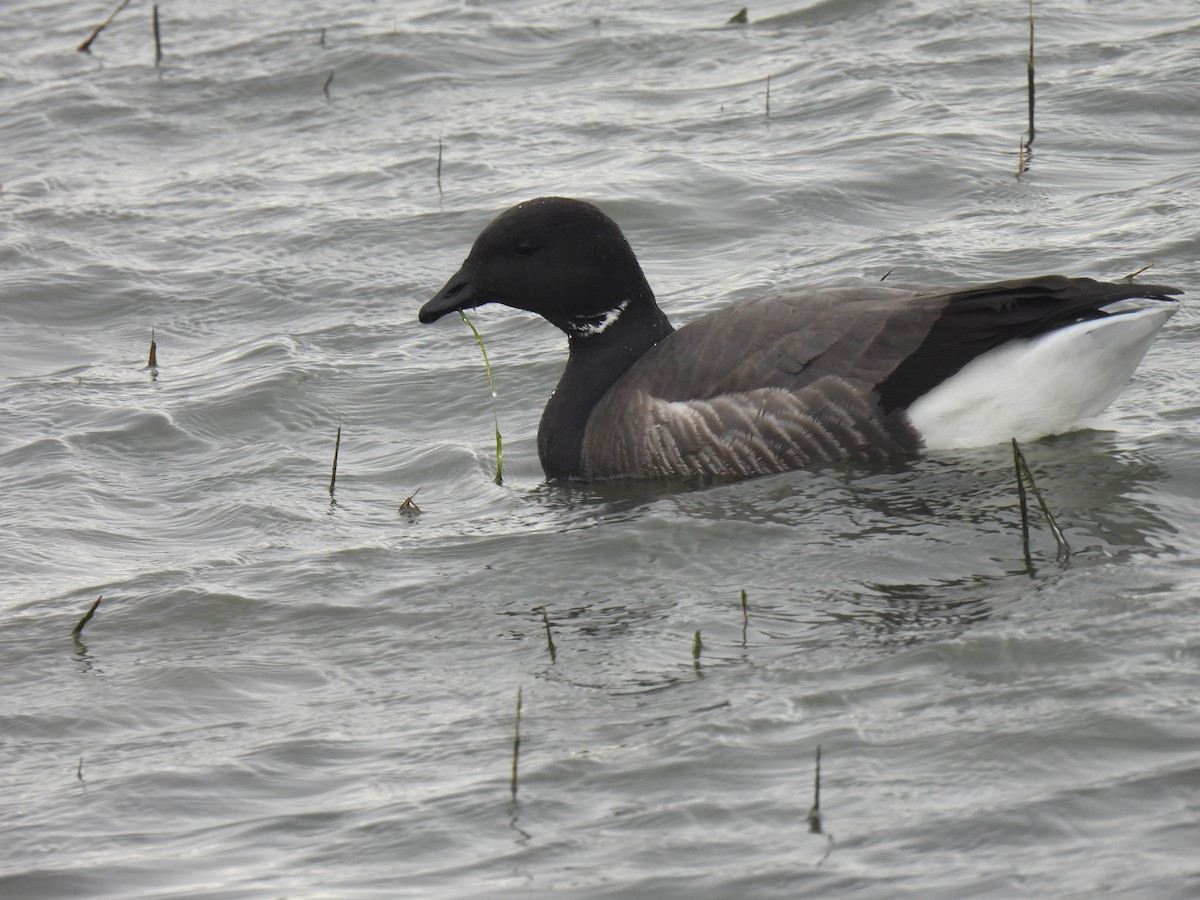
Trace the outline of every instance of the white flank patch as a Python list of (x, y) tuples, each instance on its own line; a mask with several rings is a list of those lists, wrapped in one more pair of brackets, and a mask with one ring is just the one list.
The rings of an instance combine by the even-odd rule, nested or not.
[(999, 444), (1012, 438), (1030, 440), (1065, 431), (1104, 410), (1125, 387), (1159, 330), (1178, 308), (1173, 305), (1150, 307), (1077, 323), (1029, 340), (1011, 342), (981, 356), (911, 405), (907, 414), (931, 450)]
[(599, 317), (584, 319), (572, 320), (570, 324), (571, 334), (578, 336), (590, 336), (603, 333), (616, 322), (628, 306), (630, 301), (628, 299), (623, 301), (614, 309), (607, 312)]

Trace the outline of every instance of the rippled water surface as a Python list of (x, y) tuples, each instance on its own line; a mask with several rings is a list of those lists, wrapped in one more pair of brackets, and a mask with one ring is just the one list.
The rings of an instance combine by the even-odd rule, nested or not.
[[(478, 230), (504, 206), (545, 193), (585, 196), (623, 225), (665, 307), (678, 323), (760, 290), (808, 281), (893, 278), (951, 283), (1056, 271), (1117, 279), (1153, 262), (1145, 278), (1200, 289), (1200, 11), (1187, 2), (1037, 2), (1037, 131), (1028, 171), (1016, 178), (1026, 115), (1027, 8), (1021, 3), (834, 0), (753, 4), (748, 26), (724, 26), (738, 4), (510, 2), (161, 2), (162, 66), (155, 69), (148, 4), (133, 0), (84, 54), (74, 50), (116, 2), (13, 0), (0, 9), (0, 559), (0, 895), (7, 897), (1092, 897), (1200, 896), (1200, 313), (1185, 303), (1101, 428), (1048, 439), (1024, 448), (1074, 551), (1066, 564), (1036, 517), (1026, 566), (1008, 447), (932, 455), (882, 468), (836, 467), (724, 485), (560, 487), (543, 484), (533, 434), (564, 357), (561, 337), (539, 320), (493, 307), (476, 314), (494, 364), (506, 480), (494, 485), (492, 414), (477, 347), (457, 320), (419, 327), (415, 311), (455, 270)], [(820, 831), (810, 829), (816, 748), (821, 747)], [(521, 692), (519, 783), (510, 794), (517, 690)], [(338, 423), (342, 429), (335, 504), (328, 479)], [(70, 629), (99, 595), (105, 599), (77, 640)], [(418, 487), (419, 515), (396, 509)], [(160, 365), (144, 369), (152, 333)]]

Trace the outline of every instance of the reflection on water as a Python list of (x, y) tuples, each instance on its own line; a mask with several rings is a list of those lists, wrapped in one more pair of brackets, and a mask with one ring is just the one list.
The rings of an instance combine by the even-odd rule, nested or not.
[(96, 663), (88, 651), (87, 645), (79, 635), (73, 635), (74, 652), (72, 654), (72, 660), (78, 664), (78, 670), (83, 674), (88, 674), (98, 676), (104, 676), (104, 672)]
[[(722, 635), (739, 619), (733, 603), (740, 590), (749, 590), (749, 614), (739, 641), (744, 646), (766, 643), (813, 647), (813, 660), (841, 652), (887, 654), (892, 648), (958, 636), (1010, 607), (1037, 581), (1058, 579), (1068, 569), (1099, 565), (1130, 555), (1165, 552), (1173, 527), (1155, 511), (1155, 488), (1165, 469), (1150, 458), (1124, 450), (1117, 436), (1087, 430), (1032, 444), (1023, 449), (1042, 491), (1077, 551), (1066, 563), (1056, 559), (1054, 541), (1033, 509), (1033, 572), (1022, 557), (1019, 511), (1011, 450), (998, 447), (891, 462), (881, 466), (828, 467), (738, 482), (682, 484), (619, 482), (584, 485), (538, 485), (520, 497), (521, 504), (532, 504), (543, 529), (550, 521), (564, 534), (579, 532), (570, 545), (570, 569), (588, 589), (581, 592), (567, 576), (545, 605), (565, 643), (645, 639), (646, 630), (675, 629), (678, 606), (696, 595), (724, 595), (729, 605)], [(656, 647), (637, 662), (615, 660), (607, 678), (570, 679), (581, 686), (617, 691), (657, 690), (691, 680), (678, 655), (647, 668), (660, 652)], [(721, 543), (719, 562), (696, 558), (688, 543), (696, 526)], [(515, 606), (505, 612), (523, 621), (512, 636), (533, 641), (539, 629), (535, 612)], [(663, 566), (673, 567), (665, 596), (646, 597), (642, 583), (663, 584)], [(505, 521), (515, 547), (525, 544), (519, 518)], [(606, 581), (628, 591), (624, 598), (595, 592)], [(719, 665), (719, 649), (705, 660)]]
[[(538, 484), (526, 496), (542, 510), (564, 515), (563, 529), (607, 524), (668, 503), (673, 513), (708, 520), (729, 520), (793, 526), (808, 525), (830, 515), (842, 527), (835, 534), (845, 540), (876, 533), (901, 532), (923, 524), (1018, 527), (1016, 479), (1010, 450), (1004, 445), (870, 465), (829, 466), (741, 481), (667, 482), (612, 481), (589, 484)], [(1155, 549), (1174, 528), (1144, 499), (1148, 489), (1165, 475), (1164, 467), (1150, 459), (1124, 450), (1118, 438), (1104, 431), (1081, 431), (1042, 440), (1028, 447), (1025, 454), (1054, 513), (1076, 533), (1093, 531), (1112, 547)]]

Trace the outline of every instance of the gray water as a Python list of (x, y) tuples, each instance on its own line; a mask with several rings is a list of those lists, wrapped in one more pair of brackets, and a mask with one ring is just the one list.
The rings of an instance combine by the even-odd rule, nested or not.
[[(881, 468), (835, 467), (722, 485), (560, 487), (543, 484), (533, 434), (565, 354), (561, 336), (537, 319), (494, 307), (475, 315), (494, 365), (506, 477), (496, 486), (491, 402), (475, 342), (458, 320), (419, 327), (415, 311), (455, 270), (481, 226), (510, 203), (550, 192), (595, 200), (622, 224), (676, 323), (762, 290), (810, 281), (893, 278), (954, 283), (1057, 271), (1116, 279), (1153, 262), (1143, 279), (1200, 288), (1200, 6), (1178, 0), (1037, 2), (1037, 131), (1028, 172), (1016, 178), (1026, 115), (1027, 6), (1020, 2), (757, 2), (745, 27), (723, 27), (738, 3), (162, 1), (163, 64), (154, 68), (149, 4), (134, 0), (83, 55), (74, 50), (116, 2), (9, 0), (0, 9), (0, 566), (0, 897), (145, 897), (1192, 897), (1200, 895), (1200, 412), (1200, 312), (1185, 303), (1101, 427), (1024, 447), (1074, 552), (1065, 563), (1038, 517), (1025, 563), (1009, 447), (933, 455)], [(510, 786), (517, 690), (522, 696), (518, 795)], [(809, 827), (816, 748), (822, 749), (819, 833)], [(343, 429), (334, 504), (327, 490), (338, 421)], [(100, 594), (105, 599), (77, 641), (70, 629)], [(418, 515), (396, 509), (417, 488)], [(159, 368), (144, 368), (153, 331)]]

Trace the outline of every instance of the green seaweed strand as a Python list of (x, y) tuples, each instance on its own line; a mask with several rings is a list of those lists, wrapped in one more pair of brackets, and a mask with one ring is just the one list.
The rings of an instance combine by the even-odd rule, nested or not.
[(460, 315), (463, 321), (472, 332), (481, 352), (483, 360), (491, 397), (495, 430), (496, 448), (496, 472), (494, 481), (498, 485), (502, 485), (502, 440), (498, 422), (498, 416), (496, 399), (497, 395), (494, 385), (491, 367), (483, 340), (479, 332), (470, 320), (464, 311), (460, 310)]

